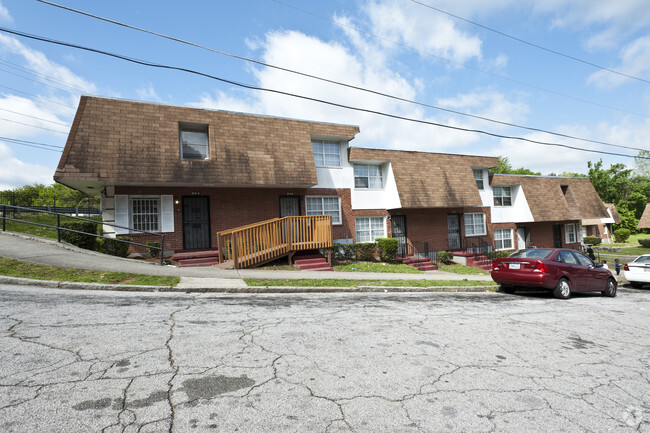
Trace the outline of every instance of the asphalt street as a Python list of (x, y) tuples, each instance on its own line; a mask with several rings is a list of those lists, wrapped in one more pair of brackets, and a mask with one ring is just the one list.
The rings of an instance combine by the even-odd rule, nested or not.
[(0, 431), (5, 432), (547, 432), (650, 432), (650, 291), (621, 288), (617, 298), (578, 294), (566, 302), (554, 299), (545, 294), (509, 295), (498, 293), (235, 295), (74, 291), (0, 285)]

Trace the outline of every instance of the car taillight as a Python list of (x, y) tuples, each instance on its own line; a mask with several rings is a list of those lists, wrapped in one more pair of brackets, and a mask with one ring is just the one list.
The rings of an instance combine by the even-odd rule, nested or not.
[(535, 269), (534, 268), (533, 272), (547, 273), (548, 271), (548, 270), (544, 263), (540, 261), (539, 260), (536, 264)]
[(630, 271), (628, 264), (625, 264), (624, 267), (624, 271)]
[(492, 269), (494, 270), (498, 270), (498, 265), (495, 260), (494, 262), (493, 260), (492, 265)]

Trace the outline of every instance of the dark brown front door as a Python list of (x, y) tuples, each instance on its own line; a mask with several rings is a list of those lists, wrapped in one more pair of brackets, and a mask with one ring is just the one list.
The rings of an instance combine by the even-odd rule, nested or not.
[(209, 204), (209, 198), (205, 196), (188, 196), (183, 198), (183, 248), (187, 250), (200, 249), (207, 249), (211, 248), (210, 229)]
[(554, 224), (553, 227), (553, 236), (554, 248), (561, 248), (563, 247), (562, 243), (562, 239), (561, 228), (559, 224)]
[(280, 218), (291, 216), (300, 216), (300, 197), (296, 196), (280, 196)]

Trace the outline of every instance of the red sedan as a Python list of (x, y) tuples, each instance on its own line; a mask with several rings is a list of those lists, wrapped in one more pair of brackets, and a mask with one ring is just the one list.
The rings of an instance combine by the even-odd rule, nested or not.
[(502, 290), (508, 293), (513, 293), (517, 287), (546, 289), (551, 291), (556, 298), (565, 299), (569, 298), (572, 292), (599, 291), (605, 296), (612, 297), (616, 296), (617, 288), (617, 283), (611, 272), (602, 264), (596, 263), (586, 256), (576, 251), (568, 249), (529, 249), (518, 251), (507, 257), (494, 260), (491, 275), (493, 280), (501, 285)]

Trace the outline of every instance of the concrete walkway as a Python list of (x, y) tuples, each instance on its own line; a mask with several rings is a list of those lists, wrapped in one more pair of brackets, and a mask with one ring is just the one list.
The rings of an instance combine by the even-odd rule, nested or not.
[(166, 266), (135, 259), (121, 258), (79, 248), (75, 246), (49, 239), (30, 236), (18, 233), (0, 231), (0, 256), (43, 265), (102, 271), (115, 271), (164, 276), (177, 276), (182, 279), (175, 289), (180, 290), (193, 290), (214, 288), (233, 289), (248, 287), (242, 278), (289, 279), (323, 279), (386, 280), (455, 280), (492, 281), (490, 275), (461, 275), (440, 271), (429, 271), (419, 274), (352, 272), (290, 271), (255, 269), (221, 269), (213, 267), (184, 267)]

